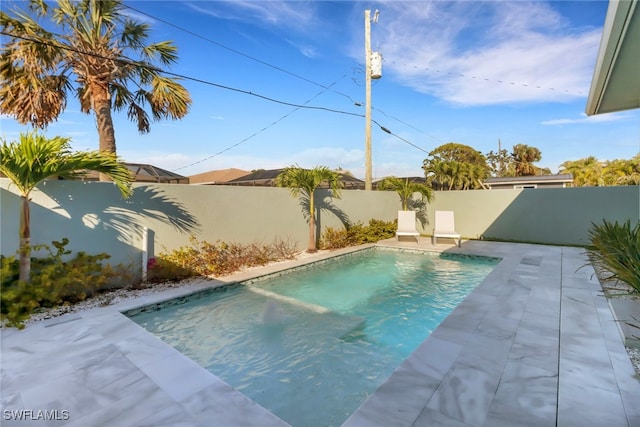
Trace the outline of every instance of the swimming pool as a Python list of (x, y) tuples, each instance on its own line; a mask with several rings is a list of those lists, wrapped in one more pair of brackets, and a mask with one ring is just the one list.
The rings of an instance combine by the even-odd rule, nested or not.
[(140, 310), (130, 318), (293, 426), (317, 426), (340, 425), (400, 364), (493, 268), (499, 260), (492, 258), (450, 256), (423, 252), (415, 253), (377, 248), (363, 251), (277, 276), (225, 287), (198, 294), (177, 304), (175, 300), (158, 311)]

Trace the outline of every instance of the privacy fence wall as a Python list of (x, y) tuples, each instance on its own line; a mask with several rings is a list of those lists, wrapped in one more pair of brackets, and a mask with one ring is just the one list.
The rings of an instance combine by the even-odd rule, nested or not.
[[(142, 265), (143, 249), (149, 248), (156, 253), (176, 248), (189, 243), (190, 236), (213, 243), (219, 240), (238, 243), (270, 243), (277, 239), (288, 240), (297, 244), (299, 249), (304, 249), (308, 238), (307, 205), (291, 195), (288, 189), (265, 187), (211, 186), (159, 184), (148, 185), (136, 184), (132, 198), (123, 199), (115, 186), (109, 183), (69, 181), (46, 181), (32, 194), (31, 215), (31, 244), (47, 243), (67, 237), (70, 241), (68, 249), (92, 254), (105, 252), (111, 255), (111, 262), (130, 264), (136, 268)], [(455, 210), (456, 228), (465, 238), (505, 240), (564, 245), (585, 245), (590, 224), (603, 221), (640, 220), (640, 186), (621, 187), (466, 191), (437, 192), (434, 199), (419, 218), (418, 229), (426, 235), (431, 235), (434, 210)], [(317, 220), (320, 229), (358, 222), (368, 223), (369, 219), (394, 220), (401, 205), (396, 192), (344, 190), (341, 199), (329, 198), (327, 192), (320, 190), (316, 196)], [(14, 255), (18, 248), (18, 238), (20, 198), (15, 188), (7, 178), (0, 180), (0, 247), (2, 255)], [(145, 245), (146, 235), (151, 240)]]

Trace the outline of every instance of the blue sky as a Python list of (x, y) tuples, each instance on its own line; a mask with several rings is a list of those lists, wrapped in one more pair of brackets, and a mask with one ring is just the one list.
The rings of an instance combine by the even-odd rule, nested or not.
[[(249, 170), (277, 168), (295, 164), (305, 167), (320, 165), (351, 170), (359, 178), (364, 178), (364, 106), (365, 95), (364, 78), (364, 9), (380, 10), (379, 21), (371, 25), (371, 49), (383, 53), (383, 77), (372, 84), (373, 119), (399, 137), (372, 126), (373, 176), (423, 175), (422, 163), (431, 149), (448, 142), (465, 143), (484, 153), (498, 148), (498, 139), (507, 150), (519, 142), (540, 148), (543, 157), (539, 165), (557, 172), (560, 163), (593, 155), (600, 159), (630, 158), (640, 152), (640, 112), (636, 110), (586, 118), (584, 111), (608, 4), (604, 1), (460, 1), (314, 2), (298, 1), (125, 1), (144, 15), (130, 9), (127, 13), (152, 25), (151, 41), (172, 40), (178, 46), (180, 60), (169, 71), (216, 84), (239, 89), (288, 103), (338, 110), (301, 109), (230, 90), (188, 80), (182, 81), (194, 98), (190, 114), (182, 120), (154, 122), (150, 134), (140, 135), (122, 112), (114, 115), (118, 154), (126, 161), (149, 163), (186, 175), (233, 167)], [(98, 149), (98, 138), (93, 117), (80, 113), (77, 103), (71, 99), (66, 112), (46, 130), (48, 135), (70, 136), (75, 150)], [(7, 117), (0, 118), (0, 135), (9, 141), (28, 128)]]

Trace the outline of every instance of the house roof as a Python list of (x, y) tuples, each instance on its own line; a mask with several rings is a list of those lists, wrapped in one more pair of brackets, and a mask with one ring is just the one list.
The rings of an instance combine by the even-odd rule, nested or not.
[(193, 175), (189, 177), (191, 184), (221, 184), (244, 176), (250, 174), (250, 171), (234, 168), (227, 168), (229, 169), (215, 170)]
[(535, 183), (569, 183), (573, 182), (573, 176), (570, 174), (559, 174), (555, 175), (541, 175), (531, 176), (509, 177), (497, 177), (487, 178), (483, 183), (490, 184), (512, 184)]
[[(168, 183), (189, 184), (189, 178), (156, 166), (148, 164), (134, 163), (125, 162), (126, 167), (131, 171), (134, 176), (134, 182)], [(92, 181), (91, 180), (99, 180), (99, 175), (97, 172), (89, 171), (80, 179)]]
[(639, 58), (640, 46), (640, 7), (637, 0), (610, 0), (604, 26), (595, 69), (586, 106), (586, 115), (600, 114), (631, 109), (640, 107), (640, 62)]

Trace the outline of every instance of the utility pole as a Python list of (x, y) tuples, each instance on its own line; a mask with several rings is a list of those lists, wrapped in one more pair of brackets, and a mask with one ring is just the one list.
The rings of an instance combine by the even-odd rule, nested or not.
[[(370, 10), (365, 10), (364, 14), (365, 26), (365, 190), (372, 190), (372, 165), (371, 142), (371, 81), (373, 72), (372, 67), (372, 57), (370, 37), (370, 29), (372, 20), (370, 14)], [(379, 54), (376, 56), (377, 62), (376, 66), (380, 69), (373, 78), (381, 78), (381, 56)], [(373, 22), (377, 23), (379, 12), (377, 9), (374, 13)]]
[(365, 190), (372, 190), (372, 165), (371, 142), (371, 57), (370, 34), (370, 25), (371, 21), (370, 16), (370, 10), (365, 10), (364, 14), (365, 24), (365, 108)]

